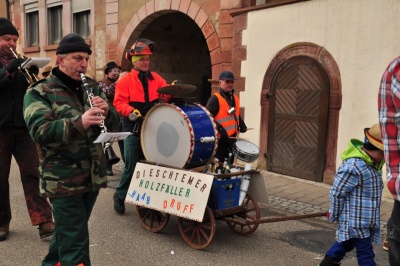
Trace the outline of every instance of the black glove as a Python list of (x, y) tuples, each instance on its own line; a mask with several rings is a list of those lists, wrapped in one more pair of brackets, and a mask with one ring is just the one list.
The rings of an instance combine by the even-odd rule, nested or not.
[(240, 127), (239, 129), (240, 133), (244, 133), (247, 132), (247, 128), (245, 126), (244, 128)]
[(29, 72), (37, 76), (39, 73), (39, 68), (35, 65), (31, 65), (28, 69)]
[(16, 58), (14, 59), (5, 67), (8, 73), (10, 74), (15, 72), (18, 68), (18, 67), (22, 66), (20, 65), (28, 59), (25, 58)]

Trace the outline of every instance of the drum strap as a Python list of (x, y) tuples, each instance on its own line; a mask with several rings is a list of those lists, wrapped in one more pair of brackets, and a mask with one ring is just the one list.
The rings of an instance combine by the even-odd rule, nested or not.
[(145, 103), (146, 107), (149, 102), (148, 84), (148, 72), (144, 72), (140, 71), (138, 75), (140, 80), (142, 84), (144, 89)]

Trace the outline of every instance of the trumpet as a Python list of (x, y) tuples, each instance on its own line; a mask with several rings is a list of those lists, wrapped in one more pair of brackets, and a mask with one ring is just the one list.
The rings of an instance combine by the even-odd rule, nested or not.
[[(107, 162), (112, 165), (117, 163), (121, 160), (116, 155), (112, 147), (112, 143), (110, 141), (105, 143), (104, 144), (104, 154), (105, 152)], [(82, 81), (83, 85), (88, 96), (88, 99), (91, 107), (93, 107), (93, 105), (92, 100), (94, 96), (92, 88), (90, 87), (84, 74), (85, 73), (80, 73), (80, 77)], [(103, 120), (100, 126), (101, 129), (101, 133), (107, 133), (107, 128), (105, 125), (104, 120)]]
[[(37, 81), (39, 81), (39, 78), (34, 73), (30, 73), (27, 69), (20, 67), (19, 68), (20, 72), (22, 73), (29, 84), (31, 84)], [(11, 51), (15, 57), (16, 58), (25, 58), (20, 55), (17, 54), (12, 48), (13, 47), (9, 47)]]

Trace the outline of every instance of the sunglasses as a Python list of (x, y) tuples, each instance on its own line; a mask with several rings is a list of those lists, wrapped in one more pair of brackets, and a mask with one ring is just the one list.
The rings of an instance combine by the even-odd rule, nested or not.
[(225, 83), (229, 84), (233, 84), (234, 82), (234, 80), (224, 80)]

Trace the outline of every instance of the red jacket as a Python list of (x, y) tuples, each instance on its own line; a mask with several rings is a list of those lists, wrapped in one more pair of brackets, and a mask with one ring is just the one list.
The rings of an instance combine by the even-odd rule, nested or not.
[[(119, 80), (117, 81), (115, 95), (113, 104), (118, 112), (127, 118), (134, 109), (138, 109), (144, 117), (147, 112), (150, 106), (145, 106), (145, 96), (143, 86), (138, 76), (139, 71), (133, 70), (131, 72), (125, 75)], [(152, 106), (158, 101), (159, 97), (158, 89), (167, 85), (167, 83), (161, 76), (154, 72), (149, 72), (148, 85), (149, 102)]]

